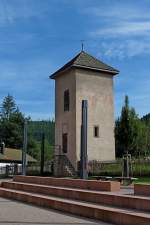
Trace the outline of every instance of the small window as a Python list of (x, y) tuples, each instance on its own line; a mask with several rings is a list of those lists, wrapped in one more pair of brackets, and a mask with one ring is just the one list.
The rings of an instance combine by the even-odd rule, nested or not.
[(63, 152), (63, 153), (67, 153), (68, 147), (68, 134), (66, 133), (65, 132), (62, 136), (62, 144), (63, 150), (62, 148)]
[(64, 111), (69, 111), (69, 105), (70, 101), (69, 90), (65, 90), (67, 91), (64, 91)]
[(99, 137), (99, 126), (94, 126), (94, 137)]

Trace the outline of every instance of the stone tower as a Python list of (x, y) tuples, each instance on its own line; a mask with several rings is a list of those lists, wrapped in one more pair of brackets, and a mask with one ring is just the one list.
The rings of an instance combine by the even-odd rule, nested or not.
[[(113, 87), (113, 76), (119, 73), (119, 71), (109, 66), (85, 52), (82, 51), (70, 61), (50, 76), (51, 79), (55, 79), (55, 122), (56, 120), (55, 129), (55, 142), (56, 148), (55, 152), (58, 157), (57, 165), (60, 169), (54, 172), (59, 175), (63, 170), (61, 166), (62, 161), (67, 164), (65, 158), (66, 158), (77, 171), (77, 163), (80, 159), (81, 112), (81, 104), (82, 100), (88, 100), (88, 141), (87, 145), (88, 151), (88, 160), (107, 161), (115, 160), (114, 124), (114, 110)], [(62, 160), (58, 161), (61, 156), (66, 156)]]

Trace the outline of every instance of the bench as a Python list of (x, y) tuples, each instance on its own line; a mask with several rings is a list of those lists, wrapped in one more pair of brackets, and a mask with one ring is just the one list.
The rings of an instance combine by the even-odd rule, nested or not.
[(104, 176), (93, 176), (93, 178), (95, 178), (97, 180), (110, 181), (108, 180), (119, 181), (121, 183), (126, 184), (124, 185), (129, 185), (133, 183), (131, 182), (138, 180), (138, 178), (130, 177), (124, 177), (120, 176), (122, 177), (118, 177)]
[(119, 181), (121, 183), (128, 185), (132, 184), (132, 182), (138, 180), (138, 178), (130, 177), (114, 177), (113, 180)]
[(102, 180), (106, 181), (111, 180), (114, 178), (110, 176), (93, 176), (93, 178), (95, 178), (97, 180)]

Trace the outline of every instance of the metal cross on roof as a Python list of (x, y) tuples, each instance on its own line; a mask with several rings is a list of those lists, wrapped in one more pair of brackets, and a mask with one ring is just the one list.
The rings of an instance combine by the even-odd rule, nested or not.
[(84, 48), (84, 41), (86, 40), (81, 40), (81, 49), (83, 52)]

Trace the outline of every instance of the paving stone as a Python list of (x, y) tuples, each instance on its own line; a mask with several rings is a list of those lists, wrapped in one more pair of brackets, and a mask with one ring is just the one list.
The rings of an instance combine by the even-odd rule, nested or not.
[(54, 210), (45, 209), (27, 204), (10, 200), (2, 198), (0, 198), (0, 224), (5, 225), (56, 225), (104, 225), (108, 225), (108, 223), (101, 222), (83, 218), (76, 216), (71, 215), (66, 213), (62, 213)]

